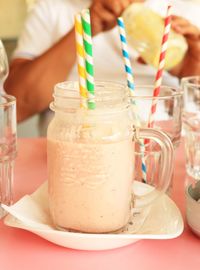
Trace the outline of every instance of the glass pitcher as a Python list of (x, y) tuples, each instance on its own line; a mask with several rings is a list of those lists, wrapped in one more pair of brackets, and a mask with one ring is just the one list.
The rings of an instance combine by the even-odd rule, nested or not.
[[(141, 209), (152, 202), (163, 192), (167, 190), (170, 180), (172, 171), (173, 147), (169, 139), (164, 133), (151, 129), (142, 129), (135, 130), (133, 123), (133, 117), (131, 108), (128, 101), (128, 95), (126, 86), (118, 83), (106, 82), (96, 82), (95, 88), (96, 104), (96, 110), (86, 110), (80, 107), (80, 99), (77, 82), (63, 82), (55, 86), (54, 95), (54, 101), (50, 104), (50, 108), (56, 113), (48, 128), (47, 139), (48, 174), (49, 196), (49, 202), (51, 215), (54, 223), (57, 228), (66, 230), (93, 233), (103, 233), (114, 232), (124, 227), (129, 220), (132, 207), (139, 206)], [(154, 139), (159, 145), (161, 149), (162, 155), (160, 166), (160, 177), (159, 182), (156, 187), (147, 194), (134, 198), (134, 192), (132, 189), (134, 177), (134, 149), (135, 141), (145, 138)]]
[[(164, 28), (164, 19), (158, 14), (152, 10), (148, 7), (141, 3), (133, 3), (124, 11), (123, 16), (125, 26), (129, 43), (141, 56), (145, 61), (147, 63), (155, 67), (158, 67), (159, 59), (161, 48), (161, 44)], [(166, 54), (165, 69), (170, 70), (182, 61), (186, 52), (188, 47), (185, 38), (181, 35), (171, 30), (169, 37), (167, 53)]]

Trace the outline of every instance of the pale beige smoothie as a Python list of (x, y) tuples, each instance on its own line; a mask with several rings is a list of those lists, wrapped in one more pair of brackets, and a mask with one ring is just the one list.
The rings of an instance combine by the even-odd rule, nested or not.
[(109, 232), (117, 230), (123, 227), (127, 222), (130, 214), (131, 188), (133, 178), (134, 158), (134, 150), (131, 139), (128, 139), (115, 142), (97, 143), (62, 142), (53, 140), (48, 140), (48, 168), (52, 172), (48, 174), (49, 186), (50, 209), (55, 225), (61, 228), (84, 232), (97, 233)]

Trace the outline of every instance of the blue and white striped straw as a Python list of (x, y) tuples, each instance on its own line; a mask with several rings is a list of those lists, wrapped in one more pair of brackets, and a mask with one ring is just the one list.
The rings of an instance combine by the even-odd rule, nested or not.
[(122, 16), (121, 18), (120, 16), (117, 20), (120, 37), (121, 44), (121, 48), (124, 62), (125, 70), (127, 78), (127, 84), (131, 95), (134, 95), (134, 92), (133, 94), (135, 87), (133, 73), (133, 72), (130, 60), (127, 43), (125, 28), (125, 27)]
[[(129, 55), (127, 42), (126, 35), (125, 27), (124, 22), (122, 17), (118, 17), (117, 21), (120, 37), (122, 54), (123, 56), (125, 70), (127, 79), (127, 84), (130, 91), (130, 95), (133, 96), (134, 96), (135, 85), (134, 80), (133, 72), (131, 64)], [(141, 140), (140, 142), (140, 148), (142, 155), (142, 172), (143, 180), (146, 184), (147, 180), (147, 174), (144, 155), (145, 147), (144, 143)], [(142, 126), (141, 125), (139, 118), (139, 114), (137, 112), (137, 107), (135, 103), (136, 102), (133, 102), (133, 106), (135, 114), (137, 127), (138, 126)]]

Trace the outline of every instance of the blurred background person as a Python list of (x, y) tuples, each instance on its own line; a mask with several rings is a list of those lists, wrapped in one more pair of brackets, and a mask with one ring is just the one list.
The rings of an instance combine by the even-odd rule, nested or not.
[[(55, 1), (51, 0), (38, 0), (29, 14), (10, 65), (10, 74), (5, 84), (5, 88), (7, 92), (17, 97), (18, 103), (18, 121), (20, 122), (37, 113), (41, 115), (40, 127), (44, 135), (51, 115), (48, 109), (48, 105), (52, 99), (53, 86), (58, 82), (66, 80), (77, 80), (78, 76), (77, 74), (74, 29), (74, 16), (77, 12), (86, 7), (90, 7), (92, 25), (94, 49), (95, 79), (106, 80), (116, 80), (125, 82), (126, 78), (124, 73), (118, 31), (115, 26), (117, 17), (121, 14), (128, 5), (134, 2), (144, 2), (133, 0), (59, 0)], [(182, 34), (186, 37), (189, 48), (184, 60), (179, 66), (169, 72), (165, 72), (163, 83), (174, 86), (178, 86), (178, 77), (189, 75), (200, 74), (199, 45), (199, 30), (200, 24), (199, 20), (200, 6), (194, 4), (190, 1), (172, 0), (174, 14), (184, 18), (174, 16), (172, 24), (174, 30)], [(152, 84), (155, 76), (155, 69), (147, 65), (143, 65), (137, 61), (136, 53), (131, 50), (131, 57), (135, 78), (136, 84)], [(144, 1), (157, 11), (163, 13), (166, 9), (167, 1), (151, 0)]]

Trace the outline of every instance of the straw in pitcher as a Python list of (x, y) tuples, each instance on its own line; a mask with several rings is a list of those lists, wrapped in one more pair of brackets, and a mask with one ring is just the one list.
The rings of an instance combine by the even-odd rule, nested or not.
[[(130, 60), (127, 43), (125, 28), (124, 22), (122, 17), (119, 17), (117, 20), (121, 44), (121, 48), (123, 57), (125, 70), (127, 79), (127, 83), (129, 90), (131, 96), (134, 96), (134, 91), (135, 87), (134, 80), (133, 72)], [(140, 142), (140, 148), (142, 155), (142, 169), (143, 181), (146, 182), (147, 182), (147, 173), (146, 169), (144, 153), (145, 151), (145, 146), (143, 142), (141, 140)], [(133, 106), (135, 114), (136, 122), (137, 127), (141, 126), (141, 125), (138, 112), (137, 111), (138, 109), (135, 103), (136, 102), (133, 102)]]
[(133, 90), (134, 92), (135, 87), (133, 75), (133, 71), (131, 65), (128, 49), (126, 35), (124, 22), (122, 17), (119, 17), (117, 20), (120, 37), (121, 44), (121, 48), (123, 57), (124, 63), (127, 79), (128, 88), (129, 88), (131, 96), (132, 95), (134, 95)]
[(153, 127), (154, 125), (154, 121), (156, 110), (157, 105), (157, 101), (156, 97), (158, 97), (160, 93), (160, 87), (161, 89), (163, 70), (164, 70), (166, 54), (168, 46), (168, 42), (171, 26), (171, 5), (169, 5), (167, 11), (167, 15), (165, 19), (165, 23), (164, 32), (162, 40), (160, 57), (159, 60), (159, 64), (155, 80), (155, 86), (153, 94), (153, 97), (155, 97), (152, 102), (150, 115), (148, 125), (148, 127)]
[(95, 98), (94, 87), (94, 75), (93, 56), (92, 37), (91, 33), (91, 29), (90, 14), (88, 9), (86, 9), (81, 12), (82, 25), (83, 29), (83, 42), (85, 54), (85, 58), (86, 76), (86, 84), (88, 92), (88, 108), (91, 109), (91, 110), (96, 108)]
[(81, 17), (80, 13), (78, 13), (75, 17), (75, 31), (76, 43), (77, 61), (78, 68), (79, 82), (79, 88), (81, 99), (81, 107), (85, 108), (86, 109), (88, 108), (87, 101), (88, 95), (86, 87), (86, 78), (85, 63), (85, 59), (83, 41), (83, 31)]

